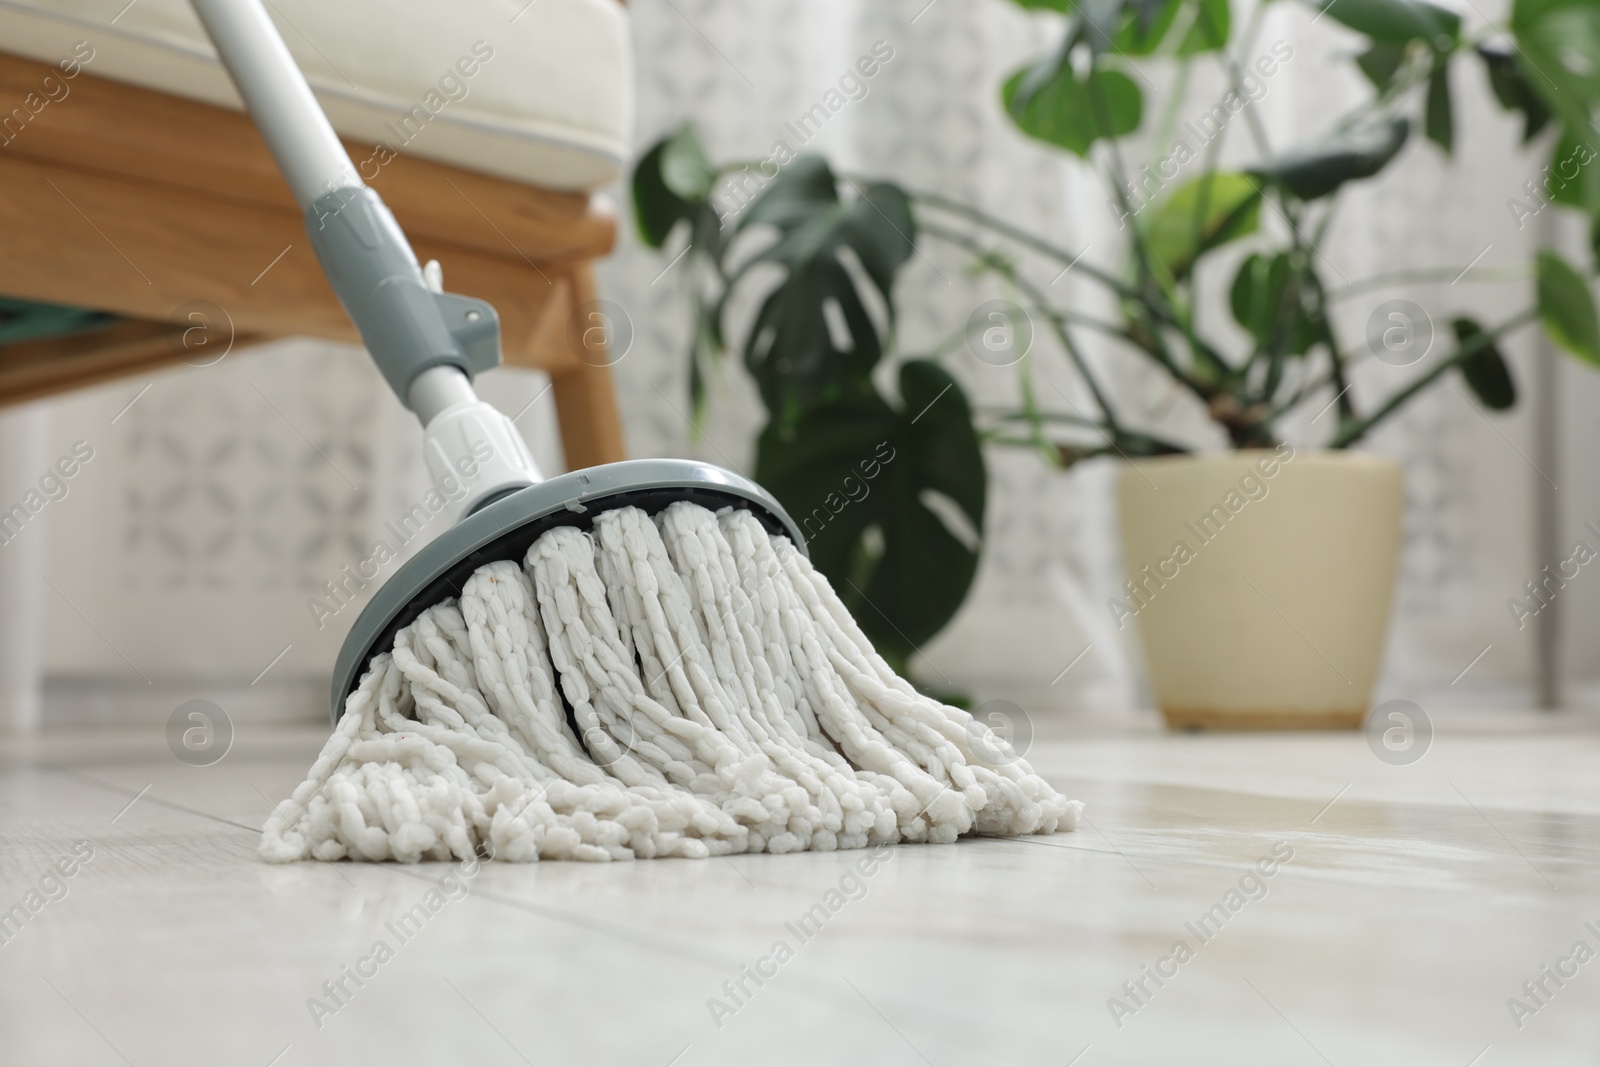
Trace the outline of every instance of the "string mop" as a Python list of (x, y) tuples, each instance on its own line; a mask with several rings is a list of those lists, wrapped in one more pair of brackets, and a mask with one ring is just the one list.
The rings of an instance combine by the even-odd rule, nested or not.
[(521, 562), (497, 561), (476, 569), (457, 598), (430, 607), (395, 636), (392, 649), (373, 657), (309, 775), (265, 825), (259, 852), (268, 861), (324, 860), (567, 859), (596, 861), (855, 848), (898, 842), (948, 843), (965, 834), (1038, 834), (1075, 829), (1081, 803), (1063, 798), (981, 721), (916, 691), (881, 659), (826, 581), (786, 537), (770, 535), (747, 509), (708, 510), (680, 500), (653, 518), (633, 506), (601, 513), (590, 532), (563, 525), (542, 533)]
[(1080, 806), (1058, 794), (985, 725), (916, 691), (886, 665), (805, 554), (797, 527), (771, 493), (736, 473), (693, 461), (650, 459), (602, 464), (544, 480), (514, 423), (476, 395), (472, 377), (500, 363), (499, 316), (485, 300), (443, 291), (441, 266), (422, 267), (393, 214), (361, 179), (260, 0), (190, 0), (304, 215), (307, 237), (333, 289), (391, 388), (423, 425), (423, 454), (436, 486), (460, 489), (456, 522), (397, 569), (356, 618), (335, 663), (330, 707), (338, 721), (308, 777), (266, 821), (259, 850), (265, 860), (600, 860), (858, 848), (901, 841), (947, 843), (964, 834), (1032, 834), (1075, 828)]

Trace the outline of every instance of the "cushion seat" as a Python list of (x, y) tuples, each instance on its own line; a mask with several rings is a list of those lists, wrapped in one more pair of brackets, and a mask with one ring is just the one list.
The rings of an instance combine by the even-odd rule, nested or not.
[[(631, 134), (631, 60), (626, 11), (613, 0), (268, 0), (268, 10), (338, 132), (347, 138), (530, 185), (569, 191), (590, 191), (617, 178), (629, 154)], [(0, 50), (51, 64), (85, 54), (77, 42), (87, 42), (93, 53), (81, 69), (101, 77), (239, 110), (243, 105), (186, 0), (57, 0), (0, 0)], [(369, 181), (386, 160), (382, 150), (355, 163)]]

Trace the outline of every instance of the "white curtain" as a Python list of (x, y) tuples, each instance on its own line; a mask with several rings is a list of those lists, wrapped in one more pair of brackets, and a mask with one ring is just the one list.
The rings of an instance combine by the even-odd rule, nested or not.
[(41, 487), (40, 481), (55, 475), (49, 450), (50, 406), (36, 402), (0, 412), (0, 731), (24, 733), (36, 729), (41, 721), (45, 644), (39, 622), (45, 601), (44, 562), (48, 545), (51, 497), (61, 494), (54, 478)]

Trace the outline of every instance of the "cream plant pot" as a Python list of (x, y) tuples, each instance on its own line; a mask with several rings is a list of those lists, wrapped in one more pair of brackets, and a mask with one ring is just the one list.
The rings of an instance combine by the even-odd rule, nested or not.
[(1246, 729), (1355, 728), (1362, 723), (1380, 664), (1401, 538), (1402, 482), (1397, 464), (1368, 455), (1282, 447), (1275, 451), (1249, 450), (1223, 455), (1165, 457), (1133, 461), (1118, 482), (1122, 544), (1129, 581), (1108, 606), (1117, 627), (1138, 626), (1158, 703), (1169, 726)]

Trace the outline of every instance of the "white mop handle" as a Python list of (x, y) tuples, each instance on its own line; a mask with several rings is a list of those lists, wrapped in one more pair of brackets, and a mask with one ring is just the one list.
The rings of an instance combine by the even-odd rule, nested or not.
[(360, 188), (363, 182), (260, 0), (190, 0), (303, 212), (321, 196), (341, 188)]
[(308, 231), (323, 268), (381, 371), (424, 426), (424, 456), (431, 475), (463, 515), (501, 495), (540, 481), (539, 471), (512, 420), (478, 398), (467, 374), (499, 364), (498, 316), (484, 301), (436, 291), (430, 287), (404, 234), (375, 191), (367, 189), (260, 0), (190, 0), (307, 220)]

